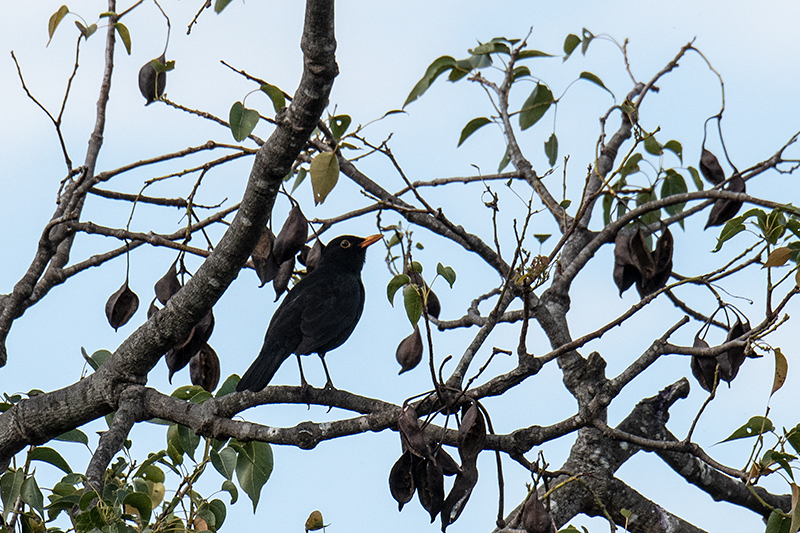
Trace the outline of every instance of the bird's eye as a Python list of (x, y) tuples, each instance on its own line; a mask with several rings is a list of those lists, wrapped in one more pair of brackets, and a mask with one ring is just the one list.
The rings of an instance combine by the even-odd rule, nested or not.
[(350, 247), (351, 243), (350, 244), (349, 240), (343, 240), (342, 242), (341, 240), (340, 246), (345, 249)]

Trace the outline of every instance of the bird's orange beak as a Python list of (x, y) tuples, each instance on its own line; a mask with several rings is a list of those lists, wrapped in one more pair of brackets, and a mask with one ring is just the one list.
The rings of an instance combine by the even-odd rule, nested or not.
[(383, 238), (381, 234), (375, 234), (369, 236), (365, 238), (364, 239), (360, 246), (361, 248), (365, 248), (379, 240)]

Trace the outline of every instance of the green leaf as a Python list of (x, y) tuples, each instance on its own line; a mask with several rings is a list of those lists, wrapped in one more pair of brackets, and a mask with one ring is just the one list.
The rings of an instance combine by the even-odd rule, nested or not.
[(791, 519), (783, 515), (777, 510), (773, 510), (768, 519), (767, 522), (765, 533), (790, 533)]
[(413, 285), (410, 284), (405, 286), (403, 293), (404, 295), (404, 304), (407, 315), (412, 325), (412, 326), (416, 325), (420, 318), (422, 313), (422, 301), (420, 293)]
[(457, 147), (461, 145), (470, 135), (480, 128), (487, 124), (491, 123), (491, 120), (485, 117), (479, 117), (469, 121), (466, 125), (462, 130), (459, 141), (458, 142)]
[[(507, 147), (498, 167), (498, 173), (502, 172), (508, 165), (510, 162), (510, 157), (508, 147)], [(509, 183), (510, 185), (510, 181), (509, 179)]]
[(527, 129), (539, 121), (549, 108), (554, 101), (552, 93), (549, 88), (545, 85), (538, 83), (523, 105), (519, 118), (520, 127), (523, 130)]
[(581, 43), (581, 38), (574, 34), (569, 34), (565, 39), (563, 47), (565, 54), (562, 61), (566, 61), (570, 56), (576, 47)]
[(124, 497), (123, 505), (128, 505), (138, 510), (142, 524), (148, 524), (151, 516), (153, 506), (152, 501), (148, 494), (141, 492), (131, 492)]
[(517, 59), (522, 59), (540, 57), (555, 57), (554, 55), (550, 54), (537, 50), (521, 50), (517, 56)]
[(257, 124), (259, 119), (258, 112), (254, 110), (245, 108), (241, 102), (237, 101), (232, 106), (229, 113), (229, 121), (231, 130), (234, 138), (237, 142), (241, 142), (249, 136)]
[(183, 450), (193, 461), (194, 459), (194, 453), (200, 441), (200, 437), (191, 429), (182, 425), (177, 425), (177, 435)]
[(552, 133), (548, 140), (544, 144), (544, 148), (546, 156), (547, 156), (549, 165), (552, 167), (554, 166), (557, 160), (558, 152), (558, 141), (555, 133)]
[(659, 156), (662, 155), (663, 151), (661, 144), (656, 140), (655, 136), (651, 135), (644, 138), (644, 147), (647, 152), (653, 155)]
[(270, 444), (256, 441), (245, 443), (236, 442), (230, 445), (238, 452), (236, 470), (238, 480), (241, 487), (248, 495), (253, 503), (253, 509), (255, 513), (263, 485), (267, 482), (273, 469), (273, 456)]
[(640, 171), (638, 164), (643, 158), (642, 154), (637, 152), (631, 155), (623, 164), (619, 171), (621, 178), (625, 178), (629, 175)]
[[(643, 224), (649, 225), (658, 222), (660, 219), (660, 209), (655, 209), (657, 210), (650, 211), (639, 217), (639, 219)], [(637, 207), (641, 206), (656, 200), (655, 191), (645, 191), (638, 194), (637, 193), (636, 202)]]
[(48, 24), (48, 31), (49, 37), (47, 45), (49, 46), (51, 40), (58, 26), (65, 16), (69, 13), (69, 9), (66, 5), (62, 5), (49, 19)]
[(227, 378), (223, 384), (219, 388), (215, 396), (218, 398), (222, 397), (235, 391), (236, 386), (239, 380), (239, 375), (233, 374)]
[(468, 50), (470, 54), (475, 55), (487, 54), (496, 53), (502, 53), (510, 56), (511, 51), (508, 45), (502, 42), (497, 41), (493, 39), (493, 40), (487, 43), (481, 44), (474, 49)]
[(31, 476), (24, 480), (21, 486), (20, 494), (22, 501), (38, 511), (42, 517), (44, 514), (44, 497), (34, 477)]
[(175, 464), (182, 464), (184, 452), (178, 433), (178, 424), (172, 424), (168, 427), (167, 434), (167, 452), (169, 456)]
[(230, 504), (232, 505), (238, 501), (238, 490), (236, 486), (231, 480), (226, 480), (222, 483), (221, 490), (227, 491), (230, 494), (231, 498)]
[(534, 236), (540, 244), (544, 244), (551, 236), (551, 234), (534, 234)]
[(682, 147), (681, 143), (675, 140), (671, 140), (666, 143), (663, 146), (664, 149), (672, 151), (679, 159), (682, 163)]
[(584, 79), (593, 83), (599, 86), (608, 92), (614, 97), (613, 93), (606, 87), (600, 78), (591, 72), (583, 71), (578, 78)]
[(770, 466), (775, 463), (779, 464), (787, 473), (792, 480), (794, 480), (792, 469), (788, 461), (793, 461), (797, 459), (797, 456), (773, 450), (767, 450), (764, 454), (760, 464), (765, 468)]
[(586, 52), (591, 41), (593, 40), (594, 36), (590, 31), (583, 27), (582, 32), (583, 37), (582, 42), (582, 53), (584, 56)]
[(335, 154), (332, 152), (321, 152), (311, 161), (310, 168), (311, 179), (315, 205), (323, 203), (338, 181), (339, 173), (339, 164)]
[(564, 209), (567, 209), (571, 204), (571, 200), (569, 199), (563, 199), (558, 205)]
[(442, 265), (442, 263), (437, 263), (437, 273), (445, 279), (449, 284), (451, 288), (452, 288), (456, 280), (456, 273), (451, 267)]
[(214, 450), (211, 450), (210, 457), (212, 464), (217, 471), (227, 479), (231, 480), (235, 471), (237, 461), (236, 450), (228, 446), (218, 452)]
[(426, 71), (423, 77), (417, 83), (411, 91), (402, 107), (404, 108), (410, 103), (417, 99), (426, 91), (439, 75), (448, 70), (452, 70), (456, 65), (456, 60), (449, 56), (442, 56), (433, 61)]
[(297, 176), (292, 187), (291, 192), (293, 193), (305, 179), (308, 173), (305, 167), (300, 167), (297, 172)]
[(91, 367), (96, 371), (112, 354), (109, 350), (98, 350), (94, 352), (90, 357), (84, 348), (81, 348), (82, 354), (84, 358)]
[(744, 231), (745, 227), (743, 223), (744, 217), (743, 215), (731, 219), (727, 222), (721, 231), (716, 245), (712, 252), (718, 252), (722, 247), (723, 243), (742, 231)]
[[(666, 171), (667, 175), (663, 182), (661, 190), (661, 198), (663, 199), (673, 195), (687, 193), (687, 188), (684, 177), (679, 173), (673, 169), (669, 169)], [(681, 203), (669, 205), (664, 208), (669, 215), (676, 215), (684, 210), (686, 203), (682, 201)]]
[(330, 117), (329, 124), (333, 137), (338, 140), (342, 137), (351, 123), (352, 118), (348, 115), (344, 114), (345, 115), (338, 115)]
[(274, 109), (276, 113), (286, 106), (286, 102), (285, 97), (282, 90), (275, 86), (267, 83), (261, 84), (260, 90), (268, 95), (272, 102)]
[(188, 401), (197, 394), (205, 390), (201, 387), (196, 385), (186, 385), (177, 388), (172, 392), (171, 396), (183, 400)]
[(28, 457), (31, 460), (36, 460), (48, 463), (62, 470), (67, 474), (72, 473), (72, 469), (60, 454), (54, 449), (47, 447), (36, 447), (29, 452)]
[(793, 481), (790, 485), (792, 490), (792, 500), (791, 521), (789, 529), (789, 533), (797, 533), (800, 528), (800, 487), (795, 483)]
[(404, 274), (398, 274), (392, 278), (387, 286), (387, 296), (389, 300), (391, 305), (393, 306), (393, 299), (395, 294), (399, 288), (410, 283), (410, 279), (408, 275)]
[(128, 29), (124, 24), (120, 22), (115, 22), (114, 26), (122, 41), (126, 49), (128, 55), (131, 55), (131, 40), (130, 33)]
[(695, 167), (689, 166), (688, 169), (691, 175), (695, 185), (698, 191), (704, 190), (703, 180), (701, 179), (698, 171)]
[(24, 472), (22, 468), (6, 471), (0, 478), (0, 494), (3, 504), (3, 517), (4, 523), (7, 523), (7, 518), (9, 514), (13, 510), (21, 489), (24, 479)]
[(774, 430), (774, 427), (772, 423), (768, 418), (760, 416), (752, 416), (746, 424), (742, 426), (735, 431), (727, 438), (720, 442), (726, 442), (743, 438), (754, 437), (767, 432)]
[(786, 433), (786, 439), (792, 446), (796, 452), (800, 453), (800, 424), (799, 424), (793, 428), (793, 429)]
[(512, 83), (518, 79), (523, 77), (527, 77), (531, 76), (530, 70), (527, 66), (521, 65), (523, 66), (518, 66), (514, 68), (512, 75)]
[(81, 443), (88, 446), (88, 438), (85, 433), (78, 429), (73, 429), (58, 436), (53, 439), (54, 440), (66, 442), (72, 442)]
[(216, 0), (215, 2), (214, 11), (218, 14), (222, 12), (228, 5), (233, 0)]

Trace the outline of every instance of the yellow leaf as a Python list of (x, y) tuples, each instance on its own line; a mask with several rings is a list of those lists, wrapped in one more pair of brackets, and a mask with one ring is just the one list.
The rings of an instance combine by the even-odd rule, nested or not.
[(773, 394), (782, 387), (786, 379), (788, 371), (788, 363), (786, 358), (781, 352), (780, 348), (774, 348), (775, 360), (775, 372), (771, 395)]
[(317, 205), (323, 203), (338, 181), (339, 171), (339, 165), (335, 154), (331, 152), (322, 152), (313, 159), (310, 165), (311, 180), (315, 203)]
[(789, 259), (792, 253), (791, 249), (787, 247), (780, 247), (773, 250), (769, 255), (767, 259), (762, 268), (766, 268), (780, 266), (784, 265)]

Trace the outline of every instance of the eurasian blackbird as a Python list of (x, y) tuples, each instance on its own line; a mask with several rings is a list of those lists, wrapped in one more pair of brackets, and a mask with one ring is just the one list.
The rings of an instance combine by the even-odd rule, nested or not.
[[(364, 238), (347, 235), (332, 239), (322, 252), (319, 262), (315, 269), (298, 282), (285, 298), (271, 319), (260, 354), (241, 379), (235, 390), (261, 391), (268, 384), (282, 363), (293, 353), (299, 355), (319, 354), (327, 377), (326, 389), (333, 387), (324, 359), (325, 353), (341, 345), (349, 338), (362, 314), (365, 298), (365, 293), (360, 275), (365, 259), (367, 247), (381, 238), (380, 233)], [(301, 365), (301, 385), (307, 387)]]

